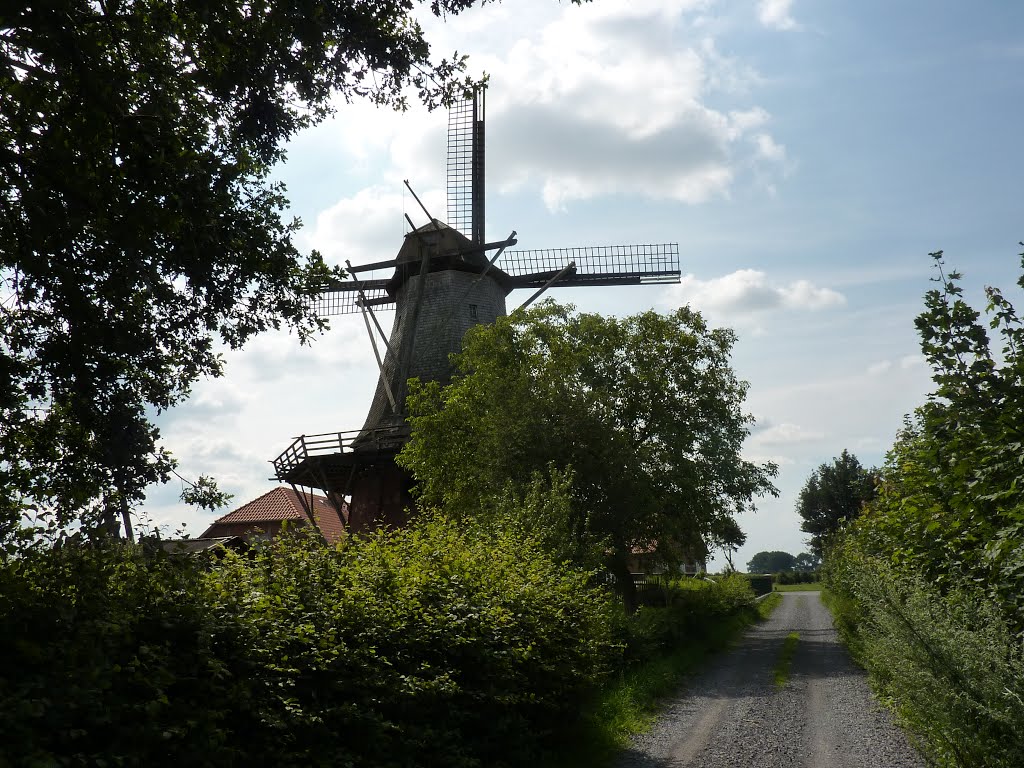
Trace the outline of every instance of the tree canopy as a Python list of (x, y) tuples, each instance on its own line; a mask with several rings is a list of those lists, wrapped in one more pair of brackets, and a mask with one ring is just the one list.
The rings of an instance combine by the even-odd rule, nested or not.
[(856, 518), (861, 512), (865, 503), (874, 498), (876, 473), (863, 467), (855, 456), (845, 449), (831, 464), (821, 464), (810, 476), (798, 496), (797, 511), (803, 521), (800, 529), (809, 534), (809, 544), (813, 554), (820, 558), (830, 538), (844, 522)]
[(794, 566), (795, 570), (805, 572), (817, 570), (821, 565), (821, 558), (811, 553), (803, 552), (796, 556)]
[[(173, 471), (174, 461), (162, 448), (149, 416), (182, 401), (197, 378), (220, 374), (219, 342), (236, 348), (261, 330), (286, 326), (304, 340), (324, 326), (309, 307), (308, 294), (342, 273), (328, 268), (318, 254), (301, 255), (291, 239), (299, 223), (283, 219), (284, 190), (268, 176), (291, 135), (328, 115), (334, 96), (403, 108), (411, 91), (432, 108), (464, 87), (464, 56), (434, 60), (421, 28), (411, 15), (418, 3), (286, 0), (208, 3), (191, 0), (59, 0), (41, 5), (18, 0), (0, 10), (0, 455), (0, 526), (9, 531), (26, 510), (57, 512), (57, 519), (91, 521), (142, 497), (143, 487)], [(456, 14), (475, 0), (432, 0), (428, 9), (436, 15)]]
[(762, 551), (755, 554), (747, 564), (747, 572), (760, 574), (794, 570), (798, 561), (792, 554), (782, 551)]
[(985, 316), (964, 298), (960, 272), (947, 271), (942, 252), (935, 252), (935, 286), (925, 294), (925, 308), (915, 321), (935, 385), (926, 402), (906, 419), (880, 473), (878, 495), (836, 541), (825, 562), (826, 586), (838, 598), (836, 619), (860, 662), (879, 683), (879, 692), (900, 712), (933, 764), (1009, 766), (1024, 765), (1024, 484), (1021, 480), (1024, 451), (1024, 322), (1000, 288), (987, 287)]
[[(920, 574), (931, 584), (948, 591), (962, 584), (983, 585), (990, 599), (1012, 619), (1018, 631), (1024, 626), (1024, 485), (1021, 481), (1024, 450), (1024, 325), (1013, 305), (997, 287), (986, 288), (988, 321), (964, 299), (960, 272), (946, 271), (942, 252), (934, 253), (937, 286), (925, 295), (925, 310), (916, 320), (923, 352), (932, 368), (935, 388), (926, 401), (904, 424), (882, 470), (879, 495), (854, 534), (858, 542), (899, 569)], [(989, 329), (1000, 343), (995, 352)], [(1024, 275), (1017, 284), (1024, 289)]]
[(669, 315), (648, 312), (621, 319), (577, 312), (571, 307), (549, 302), (470, 330), (453, 361), (457, 372), (449, 385), (411, 382), (408, 404), (412, 434), (398, 461), (413, 472), (423, 504), (442, 508), (447, 514), (471, 516), (493, 512), (495, 500), (524, 489), (539, 478), (571, 479), (571, 503), (564, 534), (577, 542), (599, 542), (613, 573), (628, 576), (627, 560), (633, 548), (654, 549), (668, 563), (706, 553), (707, 542), (728, 543), (741, 535), (733, 516), (753, 508), (755, 496), (776, 492), (771, 480), (777, 468), (745, 461), (739, 453), (753, 418), (741, 410), (748, 384), (737, 379), (728, 361), (735, 337), (731, 329), (709, 329), (700, 314), (685, 307)]

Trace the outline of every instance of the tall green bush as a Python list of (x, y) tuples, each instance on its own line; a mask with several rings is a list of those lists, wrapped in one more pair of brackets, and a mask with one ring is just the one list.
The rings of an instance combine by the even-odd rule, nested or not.
[(747, 578), (740, 574), (731, 574), (719, 580), (682, 579), (670, 582), (665, 588), (665, 602), (663, 606), (642, 606), (631, 619), (621, 625), (626, 647), (626, 659), (630, 664), (662, 655), (685, 646), (700, 646), (707, 640), (709, 632), (719, 632), (731, 617), (747, 612), (754, 614), (755, 595)]
[(352, 539), (333, 551), (302, 535), (287, 537), (247, 558), (230, 556), (218, 565), (128, 546), (39, 548), (0, 565), (0, 746), (0, 765), (160, 765), (169, 762), (202, 766), (508, 766), (527, 763), (570, 722), (622, 653), (611, 621), (617, 609), (604, 591), (588, 586), (588, 573), (564, 569), (541, 554), (533, 543), (508, 533), (468, 536), (443, 520), (433, 519), (401, 532)]
[[(934, 254), (938, 287), (925, 294), (925, 310), (916, 321), (936, 387), (926, 403), (904, 424), (882, 470), (878, 495), (826, 558), (826, 578), (840, 627), (878, 686), (937, 763), (952, 766), (1024, 766), (1024, 482), (1024, 324), (999, 289), (986, 288), (988, 323), (964, 300), (958, 272), (946, 272), (941, 252)], [(996, 331), (1002, 347), (993, 352), (989, 331)]]
[(237, 709), (251, 698), (247, 680), (239, 674), (239, 662), (246, 654), (240, 618), (219, 612), (201, 563), (129, 546), (113, 544), (103, 547), (69, 546), (31, 549), (0, 564), (0, 710), (0, 765), (160, 765), (170, 753), (183, 765), (231, 764), (237, 752)]
[(253, 566), (239, 561), (215, 573), (226, 592), (229, 611), (253, 616), (250, 629), (260, 640), (254, 663), (267, 674), (259, 681), (259, 696), (269, 710), (261, 750), (274, 751), (283, 743), (296, 765), (320, 755), (344, 756), (359, 765), (520, 765), (577, 712), (584, 698), (609, 669), (616, 653), (609, 617), (612, 609), (605, 592), (587, 588), (588, 574), (558, 567), (529, 542), (504, 533), (468, 536), (451, 524), (437, 518), (407, 530), (355, 540), (333, 553), (298, 538), (261, 553)]
[(857, 657), (868, 669), (877, 688), (935, 761), (941, 765), (1007, 768), (1024, 765), (1024, 649), (996, 605), (978, 588), (964, 584), (945, 593), (918, 575), (898, 570), (880, 559), (866, 554), (850, 539), (831, 557), (830, 591), (842, 597), (834, 609)]

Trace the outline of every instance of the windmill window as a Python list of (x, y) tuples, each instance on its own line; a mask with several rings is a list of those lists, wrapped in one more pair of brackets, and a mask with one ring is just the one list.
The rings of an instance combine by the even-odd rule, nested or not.
[(470, 318), (474, 320), (478, 319), (478, 305), (474, 304), (469, 304), (469, 314)]

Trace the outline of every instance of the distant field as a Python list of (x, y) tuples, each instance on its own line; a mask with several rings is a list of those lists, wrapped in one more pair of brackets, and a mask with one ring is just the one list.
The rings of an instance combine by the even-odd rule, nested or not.
[(780, 584), (774, 584), (774, 590), (780, 592), (803, 591), (822, 591), (822, 584), (819, 582), (812, 582), (814, 583), (790, 584), (786, 585)]

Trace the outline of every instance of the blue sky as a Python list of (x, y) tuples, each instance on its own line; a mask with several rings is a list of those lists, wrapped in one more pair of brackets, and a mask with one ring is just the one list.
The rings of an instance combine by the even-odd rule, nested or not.
[[(866, 464), (880, 464), (905, 414), (924, 401), (930, 385), (912, 324), (932, 275), (928, 252), (944, 248), (948, 263), (964, 272), (968, 296), (980, 304), (983, 284), (998, 284), (1020, 305), (1018, 241), (1024, 238), (1021, 193), (1024, 68), (1024, 5), (1007, 2), (839, 2), (835, 0), (598, 0), (582, 7), (545, 0), (523, 0), (476, 8), (446, 23), (423, 21), (438, 56), (465, 51), (473, 73), (488, 72), (488, 238), (498, 239), (517, 229), (521, 248), (677, 241), (685, 275), (680, 286), (565, 290), (552, 295), (585, 311), (624, 314), (690, 303), (715, 323), (738, 330), (734, 367), (750, 385), (748, 408), (759, 421), (744, 450), (750, 458), (778, 461), (780, 498), (764, 500), (758, 512), (740, 520), (749, 537), (737, 564), (761, 550), (804, 550), (794, 501), (811, 470), (849, 448)], [(271, 488), (269, 462), (295, 435), (360, 427), (375, 386), (375, 364), (361, 321), (349, 316), (308, 349), (286, 334), (263, 336), (240, 353), (228, 353), (225, 378), (201, 383), (188, 403), (161, 418), (162, 433), (188, 475), (213, 474), (240, 504)], [(339, 106), (336, 118), (294, 139), (278, 177), (287, 184), (294, 212), (305, 224), (298, 241), (336, 262), (380, 260), (394, 256), (406, 228), (402, 213), (424, 220), (400, 182), (406, 177), (435, 214), (444, 217), (445, 114), (414, 109), (400, 116), (357, 103)], [(145, 510), (156, 524), (185, 523), (195, 536), (214, 515), (183, 508), (175, 485), (153, 490)], [(527, 296), (511, 295), (510, 309)]]

